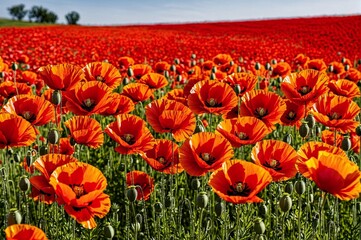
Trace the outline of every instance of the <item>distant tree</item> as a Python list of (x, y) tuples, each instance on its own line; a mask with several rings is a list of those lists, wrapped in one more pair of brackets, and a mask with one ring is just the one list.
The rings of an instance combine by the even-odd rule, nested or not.
[(58, 17), (55, 13), (48, 10), (49, 9), (44, 8), (41, 6), (33, 6), (31, 10), (29, 12), (29, 18), (30, 20), (34, 19), (35, 22), (44, 23), (54, 23), (57, 21)]
[(18, 20), (22, 20), (26, 15), (28, 11), (26, 10), (25, 9), (25, 5), (23, 4), (18, 4), (20, 5), (15, 5), (9, 8), (8, 9), (10, 15), (14, 18)]
[(65, 17), (69, 25), (76, 25), (80, 18), (80, 17), (79, 13), (78, 13), (74, 11), (71, 12), (65, 15)]

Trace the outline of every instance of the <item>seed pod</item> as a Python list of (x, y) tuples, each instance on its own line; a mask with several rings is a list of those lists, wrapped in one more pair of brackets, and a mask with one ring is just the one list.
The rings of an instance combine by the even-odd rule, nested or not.
[(215, 205), (214, 209), (215, 207), (215, 212), (218, 217), (220, 217), (225, 210), (225, 204), (223, 202), (219, 202)]
[(213, 71), (210, 75), (210, 80), (215, 80), (216, 78), (215, 72), (214, 74)]
[(128, 77), (133, 77), (134, 75), (133, 69), (130, 67), (127, 69), (127, 73)]
[(259, 62), (256, 62), (255, 67), (256, 70), (260, 70), (261, 68), (261, 66)]
[(307, 121), (307, 126), (308, 124), (309, 128), (313, 128), (315, 125), (315, 119), (313, 115), (311, 114), (310, 114), (306, 116), (305, 120)]
[(104, 236), (109, 239), (112, 239), (113, 238), (115, 234), (115, 231), (111, 224), (109, 223), (108, 222), (104, 228)]
[(268, 211), (268, 210), (267, 206), (263, 203), (262, 202), (259, 206), (258, 211), (259, 216), (261, 217), (265, 217), (267, 215)]
[(213, 72), (211, 73), (216, 73), (217, 71), (217, 67), (215, 66), (213, 66), (211, 71)]
[(164, 78), (165, 76), (168, 80), (169, 76), (169, 71), (165, 70), (164, 73)]
[(134, 202), (137, 199), (138, 193), (136, 189), (136, 186), (130, 186), (127, 190), (127, 194), (126, 192), (127, 197), (130, 202)]
[(256, 218), (254, 222), (254, 231), (258, 234), (262, 234), (264, 233), (266, 228), (264, 223), (262, 219), (260, 218)]
[(32, 155), (27, 155), (26, 158), (26, 162), (27, 166), (31, 166), (33, 162), (33, 158)]
[(341, 62), (342, 64), (346, 63), (346, 58), (344, 57), (342, 57)]
[(196, 126), (194, 133), (205, 132), (206, 131), (204, 126), (202, 122), (201, 121), (197, 121)]
[(306, 191), (306, 186), (304, 181), (303, 180), (300, 180), (296, 181), (295, 185), (295, 189), (298, 194), (301, 195)]
[(242, 72), (242, 70), (241, 66), (237, 66), (236, 71), (238, 73)]
[(289, 211), (291, 209), (292, 205), (292, 200), (288, 193), (287, 195), (286, 192), (281, 198), (279, 202), (279, 205), (282, 211), (285, 212)]
[(58, 104), (59, 106), (62, 100), (61, 93), (59, 90), (55, 90), (52, 94), (52, 102), (53, 104), (58, 106)]
[(328, 72), (333, 72), (334, 70), (334, 69), (333, 65), (329, 65), (328, 68)]
[(41, 146), (39, 150), (40, 157), (41, 156), (48, 154), (48, 150), (46, 146)]
[(341, 143), (341, 149), (345, 151), (347, 151), (351, 149), (351, 141), (349, 136), (344, 136), (344, 137)]
[(205, 208), (208, 204), (208, 197), (206, 193), (207, 192), (200, 192), (196, 200), (197, 206), (201, 208)]
[(176, 82), (181, 82), (182, 80), (182, 75), (178, 75), (176, 78)]
[(199, 189), (199, 188), (201, 185), (201, 183), (199, 179), (197, 178), (193, 178), (191, 182), (191, 186), (193, 190), (195, 190)]
[(48, 142), (52, 144), (56, 144), (57, 143), (59, 139), (59, 135), (56, 129), (51, 129), (48, 134), (48, 139), (47, 137)]
[(361, 125), (357, 126), (355, 131), (357, 136), (361, 136)]
[(29, 188), (30, 190), (30, 185), (31, 185), (29, 180), (26, 176), (22, 176), (20, 179), (19, 184), (20, 189), (24, 192), (26, 192)]
[(19, 67), (17, 63), (12, 63), (11, 65), (11, 69), (14, 71), (18, 70)]
[(270, 63), (266, 63), (265, 65), (265, 69), (269, 71), (270, 69), (271, 71), (271, 67)]
[(10, 226), (16, 224), (21, 224), (22, 219), (22, 215), (21, 215), (20, 211), (15, 208), (11, 208), (13, 209), (10, 209), (10, 211), (7, 216), (7, 225)]
[(0, 78), (4, 78), (5, 76), (5, 72), (1, 71), (0, 74)]
[(234, 90), (237, 95), (239, 95), (241, 92), (241, 88), (239, 84), (235, 84), (234, 86)]
[(170, 70), (170, 71), (175, 72), (176, 70), (176, 66), (175, 65), (171, 65)]
[(289, 194), (292, 194), (293, 190), (293, 186), (292, 182), (288, 182), (285, 187), (285, 192)]
[(194, 54), (191, 54), (191, 58), (194, 59), (196, 59), (196, 54), (192, 53)]
[(16, 162), (20, 162), (21, 158), (20, 160), (20, 155), (17, 153), (16, 152), (13, 156), (14, 161)]
[(141, 214), (139, 212), (136, 216), (136, 221), (140, 224), (142, 224), (143, 220), (143, 218)]
[(162, 209), (163, 207), (161, 202), (156, 202), (154, 205), (154, 209), (156, 213), (161, 213), (162, 211)]
[(132, 222), (131, 226), (133, 230), (134, 231), (139, 232), (141, 228), (141, 225), (137, 222), (133, 223)]
[(127, 77), (125, 77), (122, 82), (124, 86), (125, 85), (126, 85), (130, 83), (130, 79)]
[(309, 133), (310, 129), (307, 123), (305, 122), (303, 122), (300, 127), (299, 130), (300, 136), (303, 138), (307, 137)]
[(271, 61), (272, 65), (273, 65), (277, 64), (277, 60), (276, 59), (272, 59)]
[(119, 168), (119, 169), (121, 172), (125, 171), (125, 164), (124, 163), (120, 163)]
[(293, 143), (292, 142), (292, 135), (288, 133), (289, 134), (287, 134), (283, 137), (283, 141), (289, 144)]
[(344, 68), (346, 72), (347, 71), (350, 69), (350, 66), (346, 64)]
[(180, 60), (177, 58), (175, 58), (174, 61), (174, 63), (178, 65), (179, 63), (180, 65)]

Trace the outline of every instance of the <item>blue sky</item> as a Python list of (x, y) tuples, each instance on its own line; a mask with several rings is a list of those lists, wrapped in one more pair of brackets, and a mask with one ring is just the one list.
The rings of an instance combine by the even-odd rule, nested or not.
[(42, 6), (56, 13), (59, 16), (58, 23), (65, 23), (65, 15), (69, 12), (74, 10), (78, 12), (81, 17), (79, 23), (86, 25), (107, 25), (149, 23), (166, 23), (216, 21), (223, 20), (238, 20), (280, 18), (285, 17), (301, 17), (331, 15), (338, 15), (361, 14), (361, 0), (250, 0), (246, 1), (242, 0), (172, 0), (21, 0), (17, 1), (11, 0), (1, 0), (0, 17), (10, 17), (7, 8), (23, 2), (28, 10), (33, 6)]

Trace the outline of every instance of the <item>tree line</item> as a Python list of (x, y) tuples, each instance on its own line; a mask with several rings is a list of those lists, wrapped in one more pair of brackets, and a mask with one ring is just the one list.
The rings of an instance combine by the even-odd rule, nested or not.
[[(41, 6), (34, 6), (30, 9), (29, 10), (25, 9), (25, 5), (23, 4), (19, 4), (8, 8), (9, 14), (13, 17), (11, 18), (19, 20), (22, 21), (27, 14), (30, 22), (47, 23), (55, 23), (58, 19), (58, 15), (53, 12)], [(65, 18), (68, 24), (75, 25), (79, 21), (80, 17), (79, 13), (75, 12), (76, 11), (71, 11), (65, 15)]]

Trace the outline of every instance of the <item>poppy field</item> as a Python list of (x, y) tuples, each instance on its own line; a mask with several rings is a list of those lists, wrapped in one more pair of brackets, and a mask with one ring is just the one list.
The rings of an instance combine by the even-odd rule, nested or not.
[(224, 239), (357, 239), (361, 237), (361, 118), (360, 114), (361, 60), (361, 16), (346, 16), (258, 21), (95, 27), (91, 26), (69, 26), (1, 27), (0, 33), (0, 238), (5, 239)]

